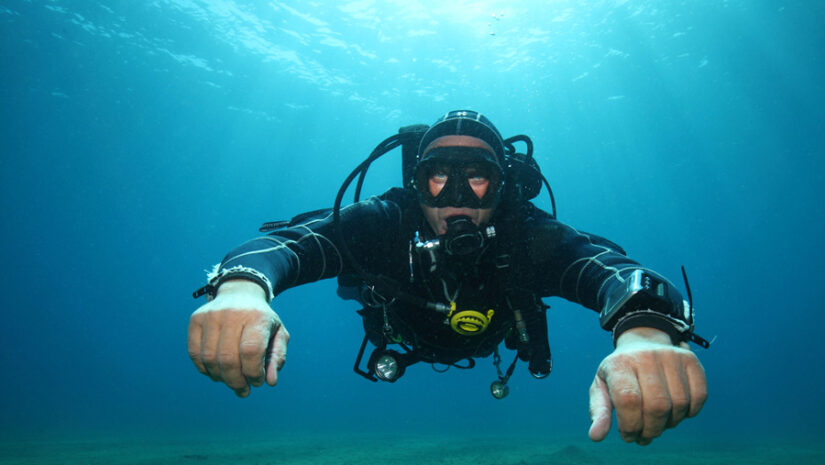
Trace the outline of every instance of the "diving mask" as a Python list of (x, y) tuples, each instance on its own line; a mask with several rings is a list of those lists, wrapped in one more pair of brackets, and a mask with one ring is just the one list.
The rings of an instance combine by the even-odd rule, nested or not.
[(422, 204), (436, 208), (452, 207), (461, 208), (493, 208), (500, 200), (504, 176), (500, 163), (493, 149), (485, 142), (477, 138), (465, 136), (445, 136), (437, 139), (424, 149), (415, 168), (414, 185), (419, 195), (419, 199)]

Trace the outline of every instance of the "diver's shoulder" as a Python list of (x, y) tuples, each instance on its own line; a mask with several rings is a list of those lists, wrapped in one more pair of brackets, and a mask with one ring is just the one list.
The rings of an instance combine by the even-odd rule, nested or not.
[(521, 207), (522, 226), (530, 248), (541, 249), (551, 244), (558, 246), (570, 245), (575, 247), (590, 244), (609, 248), (625, 256), (626, 252), (619, 244), (599, 235), (583, 231), (554, 217), (549, 213), (537, 207), (532, 202), (525, 202)]
[(509, 224), (517, 223), (519, 227), (529, 229), (533, 228), (552, 229), (570, 227), (559, 221), (549, 213), (529, 201), (525, 201), (517, 204), (502, 205), (502, 213), (499, 220)]
[(405, 211), (412, 206), (417, 205), (417, 198), (414, 192), (412, 192), (408, 189), (397, 187), (393, 187), (379, 195), (371, 197), (365, 201), (379, 208), (399, 209), (397, 210)]
[(400, 187), (392, 187), (377, 197), (378, 199), (395, 203), (400, 204), (406, 204), (415, 201), (415, 193), (408, 189)]
[(392, 188), (382, 194), (369, 197), (342, 209), (342, 213), (347, 216), (359, 216), (365, 221), (376, 215), (397, 218), (401, 216), (407, 210), (414, 200), (414, 196), (411, 195), (409, 191), (402, 188)]

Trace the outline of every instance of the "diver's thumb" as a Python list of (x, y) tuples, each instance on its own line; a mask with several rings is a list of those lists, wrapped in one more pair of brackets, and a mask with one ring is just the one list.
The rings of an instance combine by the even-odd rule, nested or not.
[(590, 406), (591, 426), (589, 430), (589, 436), (591, 440), (597, 442), (603, 440), (607, 435), (611, 427), (612, 413), (612, 405), (606, 384), (597, 373), (590, 389)]

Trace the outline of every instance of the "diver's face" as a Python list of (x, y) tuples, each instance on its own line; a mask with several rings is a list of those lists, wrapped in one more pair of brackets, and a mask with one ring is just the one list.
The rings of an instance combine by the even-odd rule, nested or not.
[[(447, 227), (446, 220), (453, 216), (468, 216), (475, 225), (480, 226), (489, 222), (493, 212), (492, 208), (483, 209), (479, 208), (456, 207), (450, 206), (438, 208), (420, 204), (429, 225), (437, 235), (445, 235)], [(468, 165), (461, 177), (468, 183), (474, 195), (479, 199), (484, 197), (490, 185), (490, 179), (472, 165)], [(430, 195), (434, 198), (438, 196), (447, 184), (449, 176), (452, 171), (445, 166), (444, 169), (435, 168), (427, 181), (427, 185)]]
[[(421, 204), (422, 209), (429, 225), (438, 236), (446, 233), (447, 226), (446, 219), (455, 216), (468, 216), (472, 222), (478, 226), (488, 223), (493, 213), (493, 208), (479, 209), (481, 208), (449, 207), (436, 208)], [(475, 196), (480, 199), (484, 197), (490, 185), (490, 179), (470, 164), (465, 170), (462, 177), (466, 180)], [(427, 187), (432, 197), (437, 197), (446, 186), (451, 170), (444, 166), (442, 170), (437, 167), (428, 178)]]
[(493, 214), (493, 208), (481, 209), (447, 207), (439, 208), (431, 207), (421, 204), (421, 208), (428, 223), (434, 232), (438, 235), (446, 234), (447, 226), (446, 220), (451, 217), (456, 216), (466, 216), (470, 218), (472, 222), (478, 226), (482, 226), (488, 223)]
[(438, 235), (446, 234), (447, 219), (456, 216), (468, 216), (475, 225), (480, 226), (488, 223), (493, 213), (495, 198), (500, 187), (500, 175), (491, 164), (490, 159), (495, 157), (495, 152), (485, 141), (474, 137), (452, 135), (439, 138), (432, 142), (422, 153), (429, 154), (431, 158), (418, 165), (416, 175), (416, 184), (422, 199), (421, 207), (425, 217), (432, 230)]

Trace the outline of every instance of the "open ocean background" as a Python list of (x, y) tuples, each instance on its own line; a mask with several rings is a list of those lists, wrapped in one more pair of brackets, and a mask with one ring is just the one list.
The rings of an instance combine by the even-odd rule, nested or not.
[[(151, 1), (1, 0), (0, 5), (0, 262), (0, 435), (5, 441), (80, 438), (231, 436), (378, 432), (401, 438), (419, 435), (529, 434), (587, 440), (588, 389), (598, 363), (613, 347), (594, 313), (559, 299), (547, 299), (554, 372), (538, 382), (519, 364), (507, 400), (495, 401), (487, 389), (496, 376), (491, 360), (480, 360), (475, 370), (438, 373), (417, 364), (397, 384), (368, 383), (351, 370), (363, 334), (355, 304), (337, 299), (333, 280), (287, 291), (273, 303), (293, 337), (278, 387), (257, 389), (245, 400), (199, 374), (188, 359), (185, 342), (189, 314), (205, 301), (190, 298), (210, 267), (235, 245), (256, 235), (259, 224), (331, 205), (342, 180), (380, 141), (407, 124), (430, 123), (446, 111), (470, 107), (488, 115), (505, 136), (523, 133), (533, 137), (537, 158), (555, 190), (560, 220), (620, 243), (631, 256), (681, 284), (679, 265), (687, 267), (697, 309), (697, 333), (717, 340), (710, 350), (696, 349), (708, 373), (710, 396), (703, 412), (655, 441), (652, 448), (693, 440), (761, 444), (779, 442), (819, 444), (825, 431), (824, 364), (825, 212), (825, 2), (757, 0), (452, 1), (311, 1), (155, 0)], [(400, 183), (400, 149), (373, 166), (364, 192), (374, 195)], [(621, 443), (614, 426), (607, 442)], [(537, 203), (550, 208), (544, 192)]]

